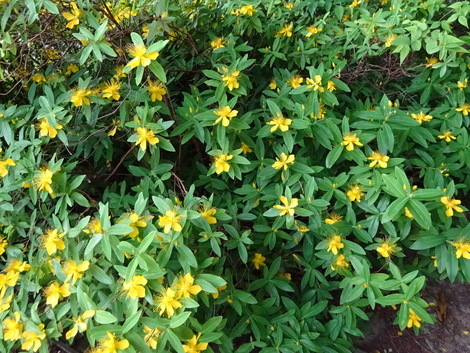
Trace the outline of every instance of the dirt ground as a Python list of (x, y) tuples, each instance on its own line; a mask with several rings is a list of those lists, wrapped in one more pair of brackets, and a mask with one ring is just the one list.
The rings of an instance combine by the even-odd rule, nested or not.
[(429, 281), (422, 296), (431, 306), (427, 309), (438, 319), (434, 325), (426, 325), (418, 337), (410, 328), (401, 332), (397, 325), (392, 324), (395, 317), (395, 311), (390, 308), (378, 310), (371, 319), (365, 334), (366, 338), (356, 342), (356, 353), (470, 353), (470, 284), (445, 281)]

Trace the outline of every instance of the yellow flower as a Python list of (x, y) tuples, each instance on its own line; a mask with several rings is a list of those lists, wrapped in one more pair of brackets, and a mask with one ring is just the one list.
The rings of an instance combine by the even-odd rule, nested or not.
[(157, 347), (159, 336), (162, 331), (158, 328), (152, 329), (148, 326), (144, 326), (144, 333), (146, 334), (144, 339), (147, 345), (151, 348), (155, 350)]
[(410, 328), (415, 326), (416, 327), (421, 327), (421, 323), (422, 319), (411, 309), (409, 309), (409, 316), (407, 324), (407, 327)]
[(462, 239), (457, 242), (452, 242), (451, 245), (453, 245), (456, 249), (456, 255), (457, 259), (462, 257), (466, 259), (470, 259), (470, 242), (467, 240)]
[(43, 294), (46, 298), (46, 304), (51, 305), (52, 309), (53, 308), (58, 305), (59, 300), (60, 300), (71, 295), (71, 293), (69, 289), (69, 285), (70, 284), (66, 283), (61, 286), (57, 281), (53, 281), (49, 286), (44, 289), (44, 293)]
[(451, 142), (451, 140), (455, 140), (456, 138), (457, 137), (453, 136), (451, 131), (449, 130), (445, 130), (447, 131), (443, 131), (442, 135), (439, 135), (438, 138), (443, 139), (447, 142)]
[(461, 200), (452, 199), (448, 197), (441, 197), (440, 201), (444, 204), (446, 208), (446, 213), (445, 211), (446, 216), (451, 217), (454, 215), (454, 210), (457, 212), (463, 212), (463, 211), (462, 207), (457, 206), (461, 204)]
[(34, 185), (38, 191), (46, 191), (50, 194), (54, 193), (51, 186), (52, 182), (53, 172), (49, 169), (46, 167), (44, 167), (39, 170), (39, 174), (34, 178)]
[(424, 66), (427, 68), (431, 67), (439, 62), (440, 61), (436, 58), (425, 58), (427, 64)]
[(227, 289), (227, 285), (225, 283), (225, 285), (217, 287), (215, 287), (217, 291), (216, 293), (211, 293), (212, 297), (215, 299), (217, 299), (219, 296), (219, 292), (223, 290)]
[(414, 218), (413, 216), (407, 207), (405, 207), (405, 216), (408, 218), (412, 219)]
[(216, 50), (225, 47), (225, 41), (223, 37), (218, 37), (211, 41), (210, 45), (211, 45), (213, 50)]
[(158, 225), (164, 227), (163, 231), (165, 234), (170, 232), (170, 230), (176, 231), (178, 232), (182, 230), (181, 221), (181, 217), (182, 219), (183, 215), (177, 215), (177, 212), (173, 210), (167, 210), (164, 216), (159, 216), (159, 221)]
[(176, 299), (185, 298), (190, 298), (192, 294), (193, 295), (197, 295), (202, 289), (200, 285), (194, 285), (194, 279), (190, 273), (189, 273), (179, 278), (176, 284)]
[(11, 341), (15, 341), (20, 340), (23, 329), (23, 324), (21, 324), (20, 312), (14, 312), (14, 318), (6, 318), (3, 322), (2, 324), (3, 328), (3, 339), (7, 341), (9, 340)]
[(279, 210), (282, 212), (278, 215), (281, 216), (288, 214), (288, 215), (293, 217), (295, 213), (295, 209), (298, 205), (298, 199), (296, 198), (292, 198), (290, 202), (288, 201), (287, 197), (283, 196), (280, 196), (280, 200), (284, 206), (280, 205), (276, 205), (272, 207)]
[(142, 26), (142, 37), (147, 37), (149, 33), (149, 26), (150, 25), (146, 24)]
[(86, 321), (87, 320), (95, 315), (95, 310), (86, 310), (82, 315), (77, 318), (78, 317), (73, 317), (72, 322), (73, 320), (74, 324), (70, 330), (66, 332), (66, 339), (69, 339), (76, 336), (78, 332), (83, 332), (87, 330), (87, 326)]
[(12, 159), (8, 158), (9, 159), (0, 159), (0, 178), (1, 178), (5, 177), (8, 173), (7, 165), (8, 166), (15, 166), (16, 164)]
[(275, 79), (273, 78), (270, 83), (269, 86), (272, 90), (276, 89), (277, 87), (277, 85)]
[[(331, 92), (337, 89), (336, 88), (336, 87), (334, 82), (332, 81), (328, 81), (327, 84), (327, 90)], [(320, 107), (320, 111), (322, 108), (323, 107)]]
[(40, 73), (37, 73), (32, 76), (32, 80), (39, 84), (44, 83), (48, 82), (47, 81), (47, 80), (44, 75)]
[(89, 261), (84, 261), (80, 264), (78, 265), (75, 260), (67, 260), (63, 265), (63, 271), (67, 276), (65, 282), (72, 280), (72, 284), (76, 284), (74, 283), (79, 279), (83, 277), (83, 273), (87, 270), (88, 270), (90, 264)]
[(68, 76), (72, 74), (73, 73), (74, 73), (78, 72), (79, 68), (76, 64), (69, 64), (66, 69), (65, 75)]
[(195, 335), (190, 339), (186, 341), (188, 343), (185, 345), (183, 345), (184, 352), (187, 353), (199, 353), (202, 351), (206, 350), (209, 344), (204, 342), (198, 343), (198, 341), (201, 334), (200, 332), (198, 335)]
[[(25, 350), (29, 350), (32, 349), (34, 353), (35, 352), (39, 349), (42, 344), (42, 340), (44, 340), (46, 336), (45, 332), (44, 331), (44, 324), (40, 324), (37, 331), (26, 331), (22, 333), (23, 343), (21, 347), (21, 349)], [(42, 332), (40, 333), (36, 332), (38, 331)]]
[(156, 304), (156, 309), (161, 317), (165, 312), (168, 318), (173, 316), (175, 312), (175, 309), (181, 308), (182, 304), (177, 300), (175, 291), (171, 288), (166, 288), (159, 294), (153, 299)]
[(107, 333), (107, 337), (104, 338), (99, 341), (99, 347), (101, 348), (101, 352), (99, 353), (117, 353), (117, 350), (124, 350), (128, 348), (129, 344), (128, 340), (124, 339), (119, 341), (117, 337), (112, 333), (108, 331)]
[(230, 164), (227, 162), (230, 161), (233, 157), (233, 156), (229, 154), (220, 154), (218, 155), (213, 157), (214, 161), (213, 162), (214, 168), (215, 166), (215, 171), (217, 174), (221, 174), (223, 172), (228, 172), (230, 169)]
[(463, 105), (459, 108), (454, 109), (459, 112), (463, 112), (461, 113), (466, 116), (469, 115), (470, 111), (470, 104), (467, 103)]
[(325, 223), (331, 225), (338, 222), (342, 221), (342, 216), (336, 213), (333, 213), (328, 216), (330, 217), (325, 219)]
[(138, 138), (135, 144), (140, 147), (141, 150), (146, 151), (148, 142), (151, 145), (156, 145), (159, 141), (159, 137), (155, 136), (153, 131), (148, 129), (144, 127), (140, 127), (136, 129), (136, 132), (138, 136)]
[(154, 102), (157, 100), (162, 102), (163, 96), (163, 95), (167, 94), (167, 90), (163, 87), (163, 83), (159, 81), (153, 81), (149, 79), (149, 85), (147, 89), (148, 91), (151, 95), (151, 101)]
[(79, 18), (82, 14), (82, 13), (78, 8), (75, 2), (71, 3), (72, 8), (71, 12), (67, 12), (63, 13), (63, 17), (67, 20), (69, 21), (66, 26), (67, 28), (71, 29), (75, 26), (79, 24)]
[(123, 71), (125, 67), (124, 65), (119, 65), (113, 70), (117, 73), (112, 77), (118, 78), (117, 79), (121, 78), (126, 77), (127, 74), (129, 74), (129, 72), (124, 73)]
[(369, 165), (371, 168), (376, 166), (376, 165), (380, 167), (381, 168), (387, 168), (387, 163), (389, 160), (391, 158), (383, 154), (379, 151), (375, 151), (374, 153), (373, 151), (370, 157), (367, 157), (367, 159), (372, 161)]
[(314, 34), (316, 34), (322, 31), (322, 29), (312, 25), (312, 26), (307, 27), (308, 34), (307, 32), (306, 36), (307, 38), (311, 37)]
[(7, 276), (9, 272), (15, 272), (19, 273), (27, 271), (31, 268), (31, 267), (32, 266), (25, 262), (23, 262), (17, 259), (12, 259), (9, 263), (4, 269), (5, 272), (7, 272)]
[(465, 81), (458, 81), (457, 84), (460, 90), (464, 90), (467, 86), (468, 82), (468, 79), (463, 80)]
[(232, 118), (237, 116), (238, 112), (237, 110), (233, 110), (228, 106), (223, 106), (221, 107), (220, 107), (216, 110), (214, 112), (218, 117), (214, 123), (214, 125), (215, 125), (221, 122), (223, 127), (228, 127)]
[(424, 114), (422, 111), (418, 114), (411, 114), (411, 117), (417, 121), (418, 121), (421, 125), (423, 121), (428, 122), (433, 118), (432, 116)]
[(144, 287), (147, 283), (147, 279), (143, 276), (133, 276), (130, 280), (129, 282), (124, 282), (122, 286), (122, 290), (132, 299), (137, 298), (141, 298), (145, 297), (145, 287)]
[(74, 89), (72, 93), (71, 102), (77, 107), (84, 105), (82, 104), (89, 105), (90, 105), (90, 101), (88, 97), (92, 93), (91, 90)]
[(48, 255), (51, 255), (55, 253), (59, 250), (63, 250), (65, 249), (65, 245), (64, 241), (59, 238), (62, 238), (65, 234), (66, 233), (61, 233), (56, 229), (49, 229), (42, 235), (41, 240), (42, 246), (45, 248)]
[(331, 237), (327, 239), (328, 246), (327, 250), (328, 252), (332, 252), (335, 255), (337, 255), (340, 249), (344, 248), (344, 244), (342, 241), (342, 240), (341, 236), (337, 235), (332, 235)]
[(122, 121), (118, 120), (113, 119), (112, 121), (111, 130), (106, 134), (109, 136), (114, 136), (116, 134), (117, 130), (121, 130), (120, 124), (121, 122)]
[(307, 89), (311, 89), (315, 91), (324, 92), (325, 90), (323, 86), (322, 88), (322, 77), (319, 75), (315, 75), (313, 79), (311, 78), (307, 78), (306, 81), (307, 85)]
[(217, 223), (217, 219), (213, 216), (216, 214), (217, 210), (215, 207), (209, 208), (204, 207), (200, 210), (198, 210), (199, 214), (210, 224), (215, 224)]
[(148, 225), (146, 221), (150, 220), (154, 217), (152, 216), (140, 216), (133, 211), (129, 214), (129, 215), (127, 219), (132, 221), (129, 225), (129, 226), (133, 228), (133, 231), (127, 234), (125, 234), (133, 238), (137, 236), (139, 233), (139, 229), (137, 228), (144, 228)]
[(239, 88), (239, 83), (238, 81), (240, 72), (239, 70), (235, 70), (231, 73), (223, 74), (222, 77), (222, 81), (224, 82), (224, 86), (228, 88), (231, 92), (234, 88), (235, 89)]
[(102, 229), (100, 220), (94, 217), (93, 217), (88, 224), (87, 227), (83, 232), (88, 233), (99, 234), (103, 234), (103, 229)]
[(390, 257), (395, 251), (396, 244), (390, 244), (389, 240), (385, 240), (380, 246), (376, 248), (376, 251), (384, 257)]
[(362, 1), (360, 0), (353, 0), (353, 1), (349, 6), (350, 8), (354, 8), (360, 5)]
[(343, 254), (339, 254), (334, 263), (331, 265), (331, 269), (335, 271), (339, 268), (345, 268), (349, 267), (349, 264)]
[(348, 197), (350, 201), (354, 201), (361, 202), (361, 198), (365, 195), (361, 187), (357, 185), (354, 185), (350, 187), (346, 194)]
[(43, 137), (47, 136), (51, 138), (55, 138), (57, 136), (58, 130), (62, 129), (62, 125), (59, 124), (55, 127), (49, 124), (49, 122), (47, 118), (40, 118), (42, 119), (38, 119), (38, 124), (36, 125), (36, 129), (40, 131), (40, 136), (44, 136)]
[(245, 5), (237, 11), (239, 12), (239, 13), (244, 15), (251, 16), (257, 11), (254, 7), (253, 5)]
[(391, 34), (393, 35), (389, 35), (386, 39), (385, 45), (386, 47), (390, 47), (392, 43), (397, 37), (397, 35), (395, 34)]
[(0, 255), (2, 255), (6, 250), (7, 245), (8, 247), (8, 243), (7, 240), (3, 237), (5, 236), (0, 236)]
[(289, 167), (289, 165), (293, 165), (295, 160), (295, 155), (292, 154), (288, 156), (284, 153), (281, 153), (280, 155), (280, 159), (276, 157), (276, 162), (271, 166), (275, 169), (282, 169), (287, 170)]
[(287, 80), (287, 84), (293, 88), (295, 88), (300, 87), (303, 81), (303, 77), (299, 75), (295, 75), (293, 76)]
[(349, 151), (353, 151), (354, 149), (354, 145), (361, 146), (363, 146), (359, 139), (356, 135), (356, 133), (348, 133), (344, 135), (343, 140), (341, 143), (341, 145), (346, 146), (346, 150)]
[(119, 100), (120, 96), (119, 91), (122, 85), (122, 83), (115, 79), (111, 79), (111, 80), (105, 83), (102, 92), (104, 98), (111, 98), (115, 100)]
[(159, 55), (158, 51), (154, 51), (149, 53), (147, 52), (147, 48), (143, 45), (135, 45), (129, 50), (129, 54), (135, 58), (131, 60), (127, 65), (133, 68), (137, 68), (135, 67), (141, 66), (145, 67), (150, 65), (152, 61), (157, 59)]
[(267, 259), (263, 256), (263, 255), (259, 253), (255, 253), (254, 255), (254, 259), (253, 257), (252, 262), (255, 268), (258, 270), (262, 267), (266, 266), (265, 260)]
[(244, 154), (246, 155), (248, 153), (253, 152), (253, 151), (246, 143), (242, 142), (241, 143), (241, 147), (240, 147), (243, 153)]
[(285, 8), (289, 10), (291, 10), (295, 7), (295, 3), (288, 3), (284, 5)]
[[(2, 313), (10, 308), (12, 299), (13, 299), (13, 294), (12, 294), (7, 297), (2, 297), (0, 296), (0, 313)], [(3, 293), (4, 293), (5, 290), (3, 285), (0, 285), (0, 294)]]
[(293, 24), (291, 23), (292, 24), (287, 24), (283, 26), (280, 30), (276, 31), (275, 37), (291, 37), (293, 33)]
[(289, 130), (289, 126), (291, 125), (292, 121), (291, 119), (286, 118), (285, 119), (281, 113), (279, 113), (275, 116), (271, 117), (271, 121), (266, 124), (268, 125), (272, 125), (270, 131), (273, 132), (279, 129), (283, 132), (285, 132)]

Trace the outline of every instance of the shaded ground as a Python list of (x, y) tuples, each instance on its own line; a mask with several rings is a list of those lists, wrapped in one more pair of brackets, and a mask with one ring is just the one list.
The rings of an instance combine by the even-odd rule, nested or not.
[(369, 330), (365, 332), (366, 338), (356, 342), (357, 349), (355, 353), (461, 353), (470, 353), (470, 284), (454, 283), (446, 281), (428, 281), (427, 287), (421, 296), (432, 305), (428, 310), (438, 319), (434, 325), (426, 325), (419, 336), (415, 336), (413, 330), (407, 329), (401, 333), (398, 326), (392, 324), (397, 313), (391, 308), (383, 308), (378, 310), (371, 319)]

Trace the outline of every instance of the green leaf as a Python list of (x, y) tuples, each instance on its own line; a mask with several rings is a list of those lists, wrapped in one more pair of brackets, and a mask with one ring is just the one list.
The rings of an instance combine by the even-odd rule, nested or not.
[(385, 223), (392, 220), (399, 214), (403, 213), (403, 210), (409, 199), (406, 197), (401, 197), (390, 204), (387, 209), (383, 214), (382, 217), (382, 223)]
[(191, 312), (189, 311), (187, 312), (183, 312), (177, 315), (173, 316), (170, 320), (170, 328), (176, 328), (184, 324), (187, 320), (191, 314)]
[(334, 147), (328, 154), (325, 161), (326, 168), (331, 168), (335, 163), (341, 155), (344, 149), (344, 146), (342, 145), (338, 145)]
[(102, 310), (96, 310), (94, 318), (94, 322), (95, 321), (100, 324), (108, 324), (113, 323), (118, 321), (118, 320), (114, 315), (109, 312)]
[(410, 212), (411, 213), (418, 224), (425, 229), (429, 229), (431, 226), (431, 218), (429, 212), (425, 206), (420, 202), (416, 200), (412, 199), (409, 199), (407, 206)]
[(141, 317), (142, 313), (142, 311), (139, 311), (127, 318), (122, 327), (122, 334), (123, 334), (129, 331), (136, 326), (136, 325)]

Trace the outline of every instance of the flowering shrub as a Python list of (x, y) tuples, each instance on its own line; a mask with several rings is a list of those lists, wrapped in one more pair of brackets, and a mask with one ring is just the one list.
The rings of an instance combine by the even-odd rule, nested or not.
[(420, 295), (428, 277), (470, 281), (470, 227), (467, 214), (470, 185), (469, 95), (468, 72), (470, 67), (468, 27), (469, 2), (419, 1), (284, 1), (278, 0), (214, 1), (88, 1), (13, 0), (0, 2), (1, 15), (0, 194), (0, 352), (45, 351), (57, 343), (88, 347), (92, 353), (205, 352), (351, 352), (353, 338), (363, 334), (357, 327), (377, 305), (394, 307), (399, 328), (419, 328), (434, 321)]

